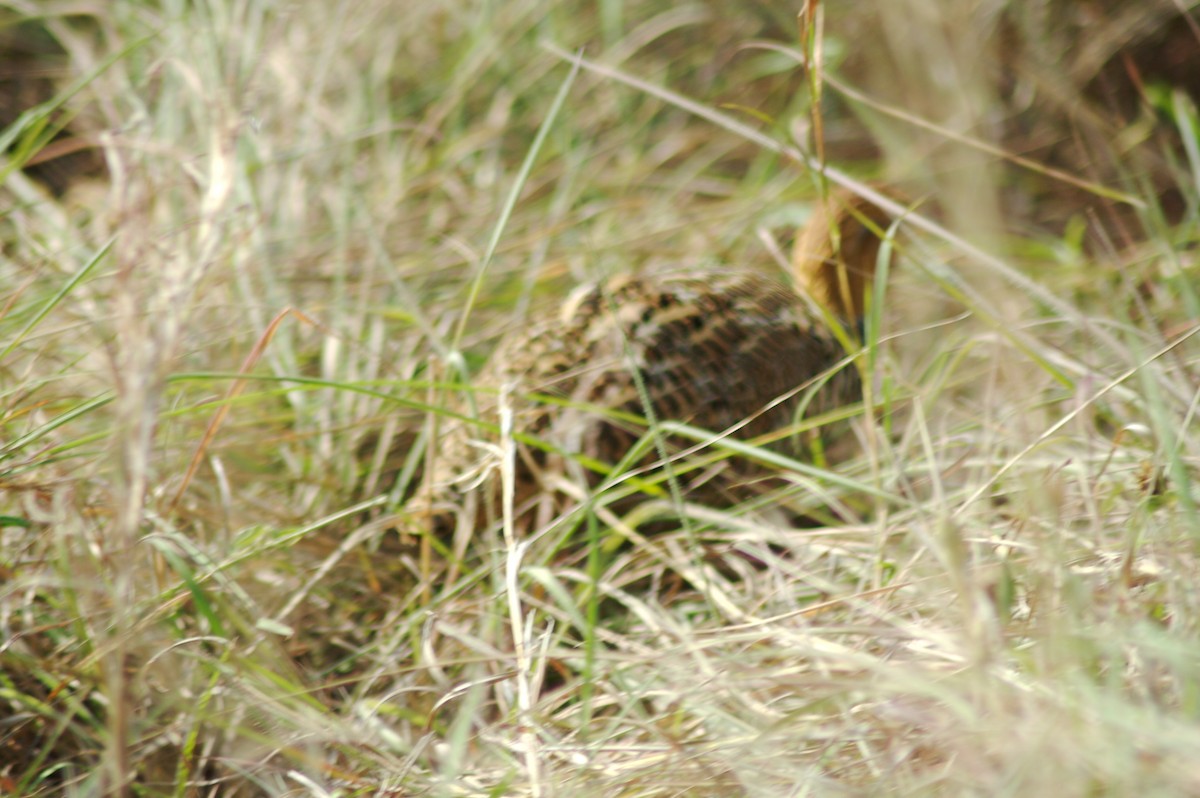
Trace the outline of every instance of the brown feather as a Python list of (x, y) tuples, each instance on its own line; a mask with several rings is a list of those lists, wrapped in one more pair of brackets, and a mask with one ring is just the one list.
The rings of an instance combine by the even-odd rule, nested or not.
[[(746, 440), (793, 424), (808, 386), (828, 375), (847, 355), (820, 315), (784, 284), (752, 272), (732, 271), (646, 277), (622, 276), (576, 290), (560, 312), (503, 341), (476, 381), (479, 418), (495, 423), (498, 417), (497, 389), (507, 386), (514, 431), (543, 441), (555, 450), (608, 464), (620, 462), (647, 429), (633, 419), (675, 420), (718, 433), (740, 424), (735, 437)], [(858, 322), (879, 252), (878, 229), (886, 229), (887, 217), (879, 208), (852, 197), (834, 196), (824, 202), (798, 237), (794, 257), (798, 287), (848, 325)], [(486, 489), (466, 488), (488, 455), (471, 441), (481, 436), (466, 424), (450, 425), (436, 447), (438, 454), (429, 476), (433, 503), (417, 498), (408, 508), (435, 515), (461, 504), (466, 495), (497, 513), (495, 472), (483, 480)], [(516, 462), (516, 500), (519, 510), (531, 500), (551, 494), (540, 475), (564, 471), (563, 457), (522, 443)], [(810, 415), (856, 400), (860, 391), (858, 369), (843, 362), (806, 409)], [(657, 459), (653, 449), (640, 464)], [(538, 399), (539, 394), (560, 400), (552, 403)]]

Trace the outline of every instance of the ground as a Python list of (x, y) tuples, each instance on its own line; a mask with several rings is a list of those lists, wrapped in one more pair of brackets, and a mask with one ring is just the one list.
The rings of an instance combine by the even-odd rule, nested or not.
[[(0, 524), (0, 793), (16, 795), (733, 795), (864, 794), (1183, 795), (1199, 793), (1197, 507), (1200, 152), (1193, 63), (1200, 44), (1187, 2), (946, 5), (901, 1), (876, 14), (862, 4), (762, 4), (570, 3), (204, 2), (26, 3), (0, 2), (33, 50), (7, 61), (11, 75), (36, 64), (41, 102), (3, 117), (9, 158), (0, 242)], [(666, 481), (633, 506), (596, 497), (566, 522), (518, 535), (482, 527), (461, 559), (404, 516), (437, 422), (449, 419), (499, 339), (559, 305), (575, 285), (618, 273), (737, 267), (785, 278), (789, 242), (830, 184), (882, 184), (909, 201), (890, 284), (876, 295), (856, 357), (865, 395), (795, 460), (765, 447), (710, 441), (680, 468), (750, 457), (774, 472), (773, 490), (738, 507), (695, 505)], [(66, 151), (93, 153), (53, 172), (44, 165)]]

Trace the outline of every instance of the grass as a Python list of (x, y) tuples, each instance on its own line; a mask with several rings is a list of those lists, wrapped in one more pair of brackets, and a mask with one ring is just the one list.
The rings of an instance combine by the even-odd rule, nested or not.
[[(944, 48), (963, 75), (962, 107), (1012, 116), (1021, 135), (957, 117), (960, 107), (873, 96), (871, 86), (900, 85), (915, 95), (930, 77), (914, 59), (896, 69), (884, 48), (858, 48), (871, 19), (825, 8), (803, 41), (822, 50), (826, 76), (803, 68), (790, 11), (644, 3), (387, 4), (119, 2), (88, 19), (12, 1), (5, 9), (32, 15), (67, 55), (62, 94), (7, 128), (15, 156), (33, 158), (61, 125), (100, 132), (108, 172), (54, 199), (18, 170), (6, 177), (0, 242), (0, 493), (0, 793), (16, 795), (532, 795), (1195, 794), (1200, 788), (1197, 434), (1196, 111), (1186, 92), (1153, 84), (1133, 117), (1075, 129), (1052, 101), (1025, 105), (979, 76), (970, 48)], [(432, 423), (462, 412), (462, 389), (503, 334), (558, 303), (575, 284), (623, 271), (731, 265), (773, 272), (820, 189), (802, 147), (816, 119), (808, 99), (819, 85), (831, 180), (894, 178), (917, 200), (895, 243), (902, 259), (867, 328), (865, 407), (824, 458), (805, 463), (677, 426), (700, 444), (676, 469), (717, 467), (729, 455), (764, 461), (779, 477), (764, 500), (722, 510), (665, 491), (628, 511), (601, 493), (565, 522), (518, 539), (498, 528), (478, 530), (466, 561), (398, 537), (385, 522), (416, 483)], [(1031, 67), (1049, 57), (1016, 5), (1006, 13), (1022, 44), (1013, 80), (1058, 98)], [(965, 22), (912, 16), (932, 54)], [(1097, 158), (1085, 171), (1061, 160), (1064, 142), (1088, 140)], [(1089, 38), (1089, 58), (1108, 42), (1106, 28)], [(1143, 22), (1171, 18), (1148, 3)]]

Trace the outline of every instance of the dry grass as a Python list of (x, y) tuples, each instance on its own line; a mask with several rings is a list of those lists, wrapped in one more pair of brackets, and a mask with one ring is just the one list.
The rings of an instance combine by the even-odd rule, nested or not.
[[(9, 3), (9, 10), (35, 14), (66, 53), (73, 127), (99, 131), (109, 173), (54, 200), (19, 171), (5, 179), (0, 340), (0, 793), (18, 795), (458, 795), (1195, 794), (1200, 791), (1197, 383), (1198, 116), (1186, 92), (1151, 85), (1132, 120), (1065, 118), (1031, 71), (997, 86), (984, 44), (954, 38), (979, 19), (929, 18), (923, 2), (908, 3), (926, 64), (895, 43), (875, 60), (860, 43), (872, 20), (833, 9), (818, 35), (829, 80), (801, 68), (791, 12), (697, 4), (444, 4), (207, 2)], [(472, 373), (499, 337), (582, 281), (623, 270), (728, 264), (771, 271), (818, 189), (803, 160), (819, 83), (827, 157), (847, 174), (897, 181), (923, 200), (901, 239), (902, 263), (859, 362), (871, 379), (866, 405), (826, 465), (775, 461), (783, 488), (757, 505), (715, 510), (658, 497), (619, 517), (599, 494), (574, 516), (520, 541), (481, 529), (467, 561), (429, 559), (374, 519), (402, 510), (433, 419), (458, 405), (456, 368)], [(1022, 59), (1073, 30), (1006, 8), (994, 37), (1018, 37)], [(5, 141), (32, 156), (64, 117), (43, 106), (10, 125)], [(903, 96), (959, 67), (962, 88), (927, 106)], [(1075, 172), (1077, 185), (971, 145), (967, 138)], [(1095, 161), (1083, 172), (1056, 151), (1086, 138)], [(1066, 224), (1040, 225), (1039, 209), (1067, 204)], [(582, 47), (589, 62), (574, 75), (566, 54)], [(887, 106), (907, 106), (926, 126), (897, 119)], [(733, 444), (712, 444), (696, 455), (718, 461)], [(1076, 93), (1090, 78), (1063, 70)], [(1172, 18), (1146, 6), (1141, 22)], [(871, 95), (898, 81), (905, 93)]]

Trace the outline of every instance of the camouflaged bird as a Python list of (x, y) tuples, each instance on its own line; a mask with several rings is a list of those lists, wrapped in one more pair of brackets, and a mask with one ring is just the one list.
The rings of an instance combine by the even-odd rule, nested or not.
[[(515, 509), (518, 517), (545, 522), (579, 499), (564, 496), (562, 475), (584, 474), (593, 487), (601, 481), (595, 467), (620, 463), (647, 433), (648, 419), (674, 421), (747, 440), (794, 425), (801, 407), (810, 416), (860, 398), (860, 375), (827, 320), (832, 318), (853, 336), (862, 319), (865, 293), (870, 290), (888, 217), (880, 208), (853, 195), (835, 194), (818, 202), (812, 217), (798, 235), (793, 254), (795, 288), (747, 270), (653, 276), (621, 276), (576, 290), (558, 313), (503, 341), (474, 382), (477, 418), (496, 426), (502, 405), (510, 411), (516, 447), (514, 462)], [(500, 515), (497, 435), (484, 435), (482, 427), (444, 421), (424, 491), (409, 503), (411, 518), (431, 516), (436, 532), (465, 531)], [(625, 465), (646, 466), (659, 461), (659, 448), (645, 444), (644, 453)], [(689, 443), (671, 440), (673, 451)], [(715, 495), (710, 484), (703, 498)]]

